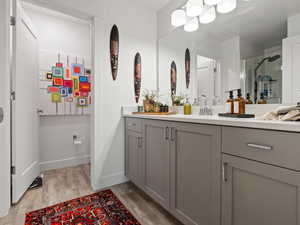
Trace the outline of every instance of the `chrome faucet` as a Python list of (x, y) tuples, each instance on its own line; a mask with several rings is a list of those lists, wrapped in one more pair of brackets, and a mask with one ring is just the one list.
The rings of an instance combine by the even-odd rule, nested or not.
[(208, 106), (208, 100), (206, 95), (203, 94), (201, 95), (204, 101), (204, 106), (200, 108), (199, 116), (200, 115), (213, 115), (212, 110), (212, 108)]

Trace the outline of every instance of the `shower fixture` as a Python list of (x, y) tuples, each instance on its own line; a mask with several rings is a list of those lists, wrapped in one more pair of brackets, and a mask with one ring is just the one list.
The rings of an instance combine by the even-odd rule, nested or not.
[(272, 63), (270, 62), (275, 62), (277, 60), (281, 58), (281, 56), (279, 55), (275, 55), (271, 57), (266, 57), (259, 62), (255, 69), (255, 77), (254, 94), (254, 100), (255, 104), (257, 103), (258, 95), (258, 82), (257, 80), (258, 70), (266, 61)]

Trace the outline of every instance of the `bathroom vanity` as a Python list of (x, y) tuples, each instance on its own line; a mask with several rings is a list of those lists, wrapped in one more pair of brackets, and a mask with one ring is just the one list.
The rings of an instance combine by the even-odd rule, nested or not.
[(299, 149), (300, 131), (300, 124), (293, 122), (270, 122), (251, 119), (238, 119), (220, 118), (216, 116), (184, 116), (180, 115), (164, 116), (146, 116), (125, 114), (126, 136), (126, 174), (130, 180), (184, 224), (189, 225), (231, 225), (235, 224), (252, 225), (300, 225), (300, 153)]

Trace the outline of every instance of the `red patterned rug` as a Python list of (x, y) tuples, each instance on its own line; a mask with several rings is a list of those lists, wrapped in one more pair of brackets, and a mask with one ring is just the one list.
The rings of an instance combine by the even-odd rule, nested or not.
[(107, 190), (101, 192), (90, 195), (65, 202), (59, 204), (35, 211), (26, 214), (25, 225), (95, 225), (93, 224), (102, 225), (141, 225), (114, 194), (111, 190)]

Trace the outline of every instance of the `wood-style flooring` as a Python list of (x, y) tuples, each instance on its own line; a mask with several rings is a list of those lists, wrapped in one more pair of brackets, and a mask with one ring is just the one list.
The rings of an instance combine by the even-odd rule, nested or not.
[[(25, 213), (79, 197), (94, 193), (90, 184), (90, 165), (81, 165), (81, 166), (48, 171), (44, 173), (44, 184), (42, 188), (28, 191), (23, 197), (18, 204), (14, 205), (10, 210), (9, 215), (0, 219), (0, 225), (24, 225)], [(180, 223), (142, 192), (130, 183), (125, 183), (111, 187), (112, 190), (116, 195), (136, 218), (139, 220), (142, 225), (180, 225)]]

